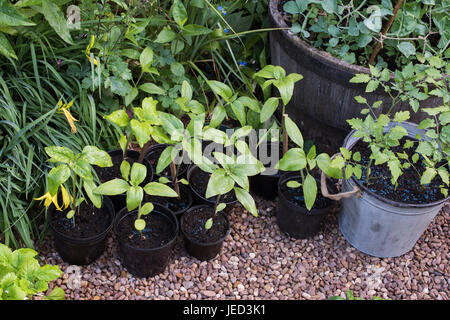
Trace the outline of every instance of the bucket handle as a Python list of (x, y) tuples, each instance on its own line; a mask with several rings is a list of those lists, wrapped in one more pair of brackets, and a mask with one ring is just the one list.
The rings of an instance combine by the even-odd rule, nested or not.
[[(361, 197), (362, 193), (360, 189), (355, 185), (352, 191), (344, 192), (336, 194), (330, 194), (326, 185), (326, 176), (324, 172), (322, 170), (321, 175), (321, 192), (323, 196), (332, 200), (334, 200), (338, 201), (344, 198), (348, 198), (354, 195), (358, 198)], [(340, 155), (340, 153), (336, 153), (330, 158), (333, 159), (338, 155)]]

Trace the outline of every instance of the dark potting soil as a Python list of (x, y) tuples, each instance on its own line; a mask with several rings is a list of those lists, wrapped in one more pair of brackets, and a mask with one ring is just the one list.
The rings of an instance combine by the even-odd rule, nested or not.
[[(210, 174), (201, 170), (197, 166), (191, 173), (189, 181), (192, 187), (197, 193), (205, 198), (206, 191), (208, 183), (210, 178)], [(235, 195), (233, 190), (220, 197), (220, 202), (229, 203), (235, 201), (236, 199)], [(206, 200), (212, 201), (216, 201), (216, 196), (212, 197)]]
[[(196, 209), (183, 216), (183, 232), (191, 237), (194, 240), (200, 243), (211, 243), (215, 242), (219, 240), (226, 235), (228, 230), (228, 226), (227, 221), (223, 213), (214, 214), (214, 207), (200, 207)], [(207, 220), (212, 217), (213, 219), (213, 223), (211, 228), (207, 230), (204, 226)]]
[[(165, 147), (161, 148), (158, 148), (151, 151), (146, 157), (150, 164), (154, 170), (155, 174), (156, 173), (156, 169), (160, 155), (164, 151)], [(160, 173), (157, 175), (168, 178), (171, 180), (172, 174), (171, 175), (170, 165), (169, 165)], [(181, 165), (176, 165), (178, 169), (178, 175), (182, 174), (182, 173), (186, 172), (188, 165), (184, 163), (179, 164)]]
[(175, 229), (173, 223), (165, 216), (161, 214), (151, 212), (147, 215), (141, 217), (146, 223), (146, 228), (141, 233), (135, 229), (134, 224), (138, 214), (130, 214), (123, 218), (120, 222), (117, 229), (118, 231), (118, 237), (123, 241), (133, 247), (140, 248), (148, 248), (146, 249), (157, 248), (163, 246), (171, 241), (175, 234)]
[(183, 211), (187, 209), (190, 203), (189, 198), (188, 191), (180, 186), (180, 198), (174, 197), (167, 197), (151, 196), (145, 193), (144, 198), (144, 202), (148, 202), (157, 203), (167, 208), (175, 213)]
[(67, 219), (66, 216), (71, 209), (69, 207), (60, 211), (55, 210), (53, 214), (49, 216), (50, 222), (56, 230), (71, 237), (78, 238), (87, 238), (95, 236), (105, 231), (111, 223), (111, 215), (104, 209), (95, 207), (90, 203), (83, 201), (73, 219)]
[[(286, 185), (288, 181), (296, 181), (301, 183), (301, 178), (294, 178), (286, 181), (281, 185), (281, 191), (288, 201), (300, 207), (306, 207), (304, 199), (303, 190), (302, 186), (295, 188), (291, 188)], [(312, 209), (322, 209), (328, 207), (332, 205), (332, 201), (322, 196), (320, 191), (320, 187), (318, 185), (318, 190), (315, 203)]]
[[(425, 204), (443, 199), (444, 195), (440, 192), (440, 187), (443, 183), (438, 175), (429, 185), (420, 185), (420, 177), (413, 167), (407, 169), (403, 169), (403, 174), (399, 177), (397, 186), (391, 185), (391, 173), (386, 163), (381, 165), (371, 165), (371, 172), (368, 183), (366, 181), (367, 171), (364, 166), (368, 166), (370, 159), (370, 151), (367, 143), (360, 140), (352, 147), (352, 152), (361, 152), (362, 175), (359, 182), (373, 192), (387, 199), (408, 204)], [(392, 148), (392, 152), (407, 152), (409, 160), (414, 153), (415, 147), (404, 149), (402, 147), (408, 139), (404, 138), (400, 141), (400, 145)], [(420, 175), (424, 172), (425, 166), (421, 156), (415, 166)], [(406, 160), (400, 159), (403, 164)]]

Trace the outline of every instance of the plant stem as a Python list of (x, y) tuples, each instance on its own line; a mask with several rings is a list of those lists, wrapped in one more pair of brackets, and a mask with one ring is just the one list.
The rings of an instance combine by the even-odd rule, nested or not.
[(180, 194), (179, 185), (177, 179), (177, 169), (175, 164), (173, 160), (170, 164), (170, 168), (172, 177), (172, 181), (174, 188), (174, 189), (178, 196), (178, 199), (180, 199)]
[(149, 139), (149, 141), (145, 143), (144, 147), (141, 149), (140, 154), (138, 159), (138, 163), (142, 164), (145, 156), (147, 152), (147, 151), (150, 147), (151, 146), (151, 142)]
[(368, 65), (372, 65), (382, 45), (384, 37), (389, 30), (396, 17), (398, 11), (402, 5), (403, 4), (403, 0), (398, 0), (393, 12), (393, 14), (384, 28), (382, 32), (380, 41), (378, 42), (371, 55), (369, 59)]
[(283, 104), (282, 117), (282, 124), (283, 142), (283, 156), (287, 153), (288, 149), (288, 136), (285, 125), (285, 117), (288, 115), (285, 115), (285, 107)]

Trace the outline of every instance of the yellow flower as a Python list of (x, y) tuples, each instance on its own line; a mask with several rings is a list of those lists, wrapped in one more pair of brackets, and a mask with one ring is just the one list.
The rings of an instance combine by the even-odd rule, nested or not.
[(44, 206), (47, 207), (52, 203), (54, 204), (58, 211), (62, 211), (62, 210), (59, 206), (57, 202), (57, 193), (52, 197), (48, 191), (47, 193), (42, 196), (38, 198), (34, 198), (34, 200), (44, 200), (45, 198)]
[(64, 209), (68, 208), (71, 202), (72, 204), (74, 200), (72, 196), (69, 196), (68, 192), (67, 191), (64, 186), (61, 185), (61, 190), (62, 196), (64, 207)]
[(79, 121), (73, 117), (68, 109), (73, 105), (73, 100), (67, 105), (63, 104), (61, 100), (60, 100), (58, 104), (58, 111), (62, 112), (66, 117), (69, 124), (73, 133), (76, 133), (77, 131), (74, 121)]
[[(87, 59), (88, 57), (89, 62), (91, 62), (90, 51), (94, 44), (95, 40), (95, 36), (93, 34), (91, 37), (91, 40), (89, 44), (86, 48), (85, 52)], [(97, 59), (94, 58), (94, 64), (97, 65), (98, 65), (98, 63)]]

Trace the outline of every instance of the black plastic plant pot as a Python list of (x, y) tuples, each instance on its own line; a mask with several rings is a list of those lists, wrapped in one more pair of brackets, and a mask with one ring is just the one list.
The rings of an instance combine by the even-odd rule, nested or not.
[[(167, 197), (151, 196), (145, 195), (144, 200), (146, 202), (158, 203), (162, 206), (167, 208), (173, 212), (177, 218), (180, 223), (182, 216), (188, 209), (192, 207), (194, 201), (194, 197), (191, 190), (188, 186), (179, 183), (180, 193), (180, 198), (171, 197)], [(170, 185), (172, 188), (174, 187)]]
[[(286, 172), (274, 168), (275, 165), (282, 156), (282, 147), (280, 143), (267, 142), (263, 145), (262, 143), (256, 151), (260, 154), (254, 156), (256, 157), (266, 165), (266, 171), (256, 175), (250, 177), (250, 190), (255, 194), (267, 200), (273, 200), (277, 197), (278, 191), (278, 185), (280, 177)], [(267, 153), (267, 157), (271, 157), (272, 153), (278, 146), (279, 153), (275, 163), (265, 164), (263, 158)], [(264, 155), (261, 154), (261, 149), (260, 148), (264, 146), (267, 149), (263, 151)]]
[[(123, 153), (121, 149), (117, 149), (107, 152), (111, 157), (113, 161), (113, 167), (106, 168), (94, 167), (100, 180), (102, 184), (103, 183), (112, 179), (117, 178), (122, 178), (120, 171), (120, 165), (123, 159), (122, 155)], [(116, 213), (126, 206), (126, 194), (120, 194), (122, 195), (109, 196), (114, 206)], [(147, 174), (146, 178), (143, 183), (144, 184), (151, 182), (153, 179), (154, 174), (153, 169), (149, 162), (144, 158), (143, 164), (147, 167)], [(127, 158), (132, 159), (133, 163), (138, 160), (140, 154), (136, 151), (132, 150), (127, 150)]]
[(226, 214), (222, 211), (217, 213), (211, 228), (208, 232), (212, 230), (219, 235), (217, 239), (212, 241), (204, 241), (200, 235), (205, 234), (205, 230), (204, 226), (208, 217), (202, 214), (206, 211), (212, 213), (214, 212), (214, 208), (209, 205), (199, 205), (193, 207), (186, 211), (181, 220), (181, 232), (183, 233), (185, 241), (185, 247), (189, 255), (194, 257), (201, 261), (205, 261), (213, 259), (221, 252), (224, 241), (229, 234), (231, 229), (229, 220)]
[[(172, 181), (170, 167), (168, 167), (159, 174), (156, 174), (156, 168), (160, 155), (169, 144), (158, 144), (150, 147), (147, 151), (145, 158), (152, 167), (155, 177), (155, 179), (161, 177), (166, 177)], [(184, 177), (189, 165), (183, 161), (179, 166), (179, 170), (177, 174), (178, 178)], [(185, 156), (187, 160), (187, 155), (185, 155)]]
[(147, 215), (140, 217), (146, 221), (146, 227), (141, 234), (134, 228), (134, 222), (137, 217), (137, 209), (130, 212), (124, 207), (116, 216), (113, 230), (118, 243), (118, 250), (119, 258), (126, 269), (132, 274), (138, 277), (151, 277), (164, 272), (170, 260), (172, 249), (179, 233), (179, 225), (178, 220), (172, 211), (154, 202), (154, 210)]
[[(216, 201), (216, 197), (206, 198), (205, 195), (210, 176), (210, 174), (201, 170), (197, 165), (193, 164), (189, 166), (187, 173), (187, 179), (189, 183), (189, 186), (194, 196), (194, 204), (202, 204), (215, 205)], [(226, 194), (221, 197), (220, 202), (227, 204), (234, 204), (237, 200), (233, 190)]]
[[(291, 196), (288, 200), (287, 192), (283, 192), (283, 187), (288, 181), (293, 180), (301, 179), (300, 175), (297, 173), (288, 172), (280, 177), (278, 187), (278, 201), (276, 221), (281, 231), (286, 232), (290, 236), (297, 239), (301, 239), (310, 237), (318, 233), (320, 230), (322, 223), (332, 208), (335, 201), (322, 197), (319, 188), (315, 206), (321, 201), (320, 207), (314, 208), (310, 211), (305, 207), (293, 202)], [(334, 193), (337, 192), (336, 187), (329, 181), (327, 181), (328, 188)], [(320, 186), (320, 182), (316, 179), (318, 181), (317, 185)]]
[[(79, 237), (73, 236), (61, 230), (54, 221), (69, 220), (65, 218), (65, 214), (60, 212), (52, 205), (48, 208), (47, 212), (49, 219), (49, 226), (54, 237), (54, 241), (56, 249), (63, 260), (68, 263), (76, 265), (88, 265), (100, 257), (105, 250), (106, 239), (113, 225), (115, 213), (113, 204), (109, 197), (104, 196), (102, 208), (100, 209), (107, 217), (108, 221), (104, 230), (92, 236), (86, 237)], [(61, 220), (60, 218), (54, 215), (61, 215)], [(76, 215), (74, 219), (78, 219)]]

